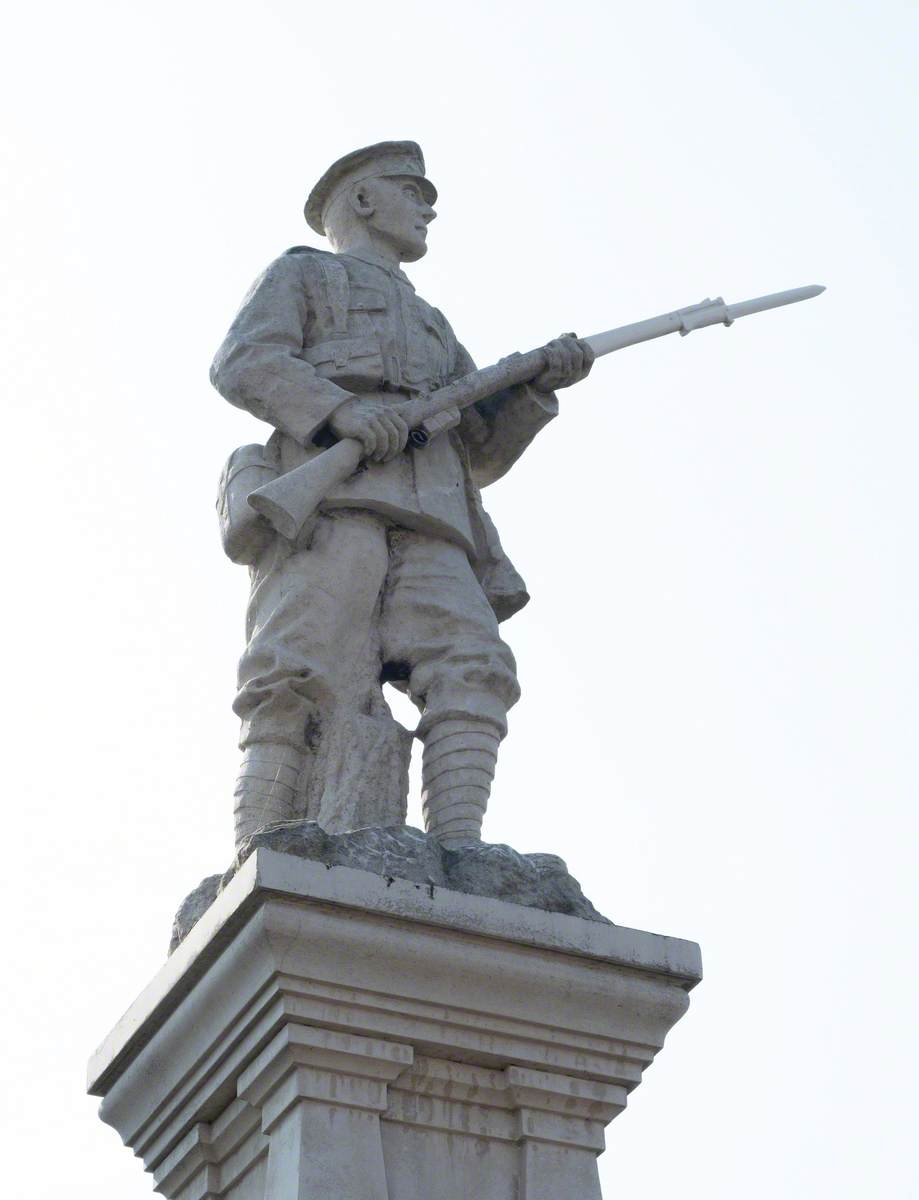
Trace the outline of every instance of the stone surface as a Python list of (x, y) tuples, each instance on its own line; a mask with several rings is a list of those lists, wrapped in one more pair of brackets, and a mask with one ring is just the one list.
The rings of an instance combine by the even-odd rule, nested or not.
[(170, 955), (213, 903), (220, 891), (226, 877), (218, 874), (207, 877), (184, 899), (176, 913), (173, 923), (169, 948)]
[[(425, 255), (435, 195), (417, 144), (392, 141), (353, 152), (327, 170), (306, 205), (311, 227), (328, 237), (332, 250), (296, 246), (274, 261), (250, 289), (215, 359), (210, 377), (222, 396), (273, 427), (268, 444), (235, 450), (224, 473), (218, 504), (223, 542), (231, 557), (250, 566), (252, 584), (246, 649), (241, 659), (236, 703), (245, 755), (234, 795), (237, 845), (267, 823), (307, 818), (336, 834), (365, 825), (387, 826), (404, 820), (410, 734), (393, 720), (382, 690), (387, 680), (403, 688), (422, 712), (417, 734), (424, 743), (423, 784), (425, 827), (450, 849), (473, 843), (479, 835), (509, 709), (520, 696), (513, 656), (499, 635), (498, 620), (516, 612), (529, 598), (482, 504), (480, 490), (505, 474), (559, 409), (554, 390), (574, 384), (589, 371), (594, 351), (568, 334), (535, 353), (533, 368), (510, 387), (498, 383), (461, 412), (451, 409), (425, 423), (426, 446), (409, 440), (408, 405), (475, 371), (472, 359), (441, 312), (420, 297), (400, 267)], [(288, 487), (298, 505), (312, 496), (308, 512), (288, 529), (282, 505), (256, 500), (257, 516), (247, 488)]]
[(103, 1098), (101, 1114), (153, 1175), (157, 1191), (172, 1200), (282, 1200), (331, 1195), (349, 1200), (552, 1200), (600, 1200), (596, 1158), (604, 1146), (603, 1127), (618, 1114), (688, 1004), (688, 992), (702, 977), (698, 949), (693, 943), (305, 859), (259, 847), (250, 855), (162, 970), (117, 1025), (89, 1064), (89, 1091)]
[(447, 851), (435, 838), (409, 826), (359, 829), (345, 834), (328, 834), (315, 822), (304, 821), (272, 826), (250, 837), (240, 849), (235, 863), (225, 875), (210, 875), (184, 900), (175, 917), (169, 953), (175, 950), (247, 858), (260, 847), (334, 866), (346, 866), (368, 871), (389, 881), (398, 878), (433, 888), (443, 888), (610, 924), (584, 896), (577, 881), (569, 873), (563, 860), (551, 854), (521, 854), (506, 845), (484, 843), (459, 851)]

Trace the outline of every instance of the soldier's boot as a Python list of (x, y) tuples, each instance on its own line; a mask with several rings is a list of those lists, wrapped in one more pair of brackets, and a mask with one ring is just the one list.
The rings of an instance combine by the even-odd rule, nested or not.
[(304, 764), (304, 754), (286, 745), (265, 742), (251, 743), (245, 751), (234, 791), (234, 809), (235, 839), (237, 847), (248, 837), (264, 826), (276, 822), (293, 820), (295, 816), (295, 803), (301, 774)]
[(494, 775), (500, 736), (498, 729), (491, 722), (470, 720), (445, 720), (434, 725), (425, 735), (422, 771), (422, 798), (425, 827), (445, 848), (453, 850), (474, 845), (480, 840), (482, 825)]

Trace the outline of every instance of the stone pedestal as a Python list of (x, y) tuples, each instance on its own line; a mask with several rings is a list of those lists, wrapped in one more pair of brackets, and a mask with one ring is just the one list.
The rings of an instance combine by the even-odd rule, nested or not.
[(258, 849), (95, 1053), (89, 1068), (90, 1092), (103, 1097), (101, 1113), (152, 1172), (157, 1191), (174, 1200), (556, 1200), (598, 1200), (597, 1158), (604, 1146), (604, 1126), (617, 1115), (688, 1003), (688, 990), (702, 977), (698, 947), (692, 943), (319, 863)]

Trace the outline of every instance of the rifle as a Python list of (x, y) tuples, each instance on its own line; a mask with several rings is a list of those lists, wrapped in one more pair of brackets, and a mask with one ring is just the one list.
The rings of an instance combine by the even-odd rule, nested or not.
[[(357, 439), (345, 438), (307, 462), (258, 488), (247, 497), (249, 505), (268, 520), (277, 532), (295, 543), (327, 495), (355, 472), (363, 459), (363, 444)], [(472, 372), (433, 392), (393, 406), (410, 426), (410, 444), (419, 449), (427, 445), (431, 437), (457, 424), (458, 411), (512, 386), (531, 382), (546, 366), (546, 356), (542, 348), (525, 353), (516, 353), (492, 366)], [(813, 284), (727, 306), (721, 297), (585, 338), (597, 357), (678, 331), (682, 337), (695, 330), (717, 324), (731, 325), (735, 319), (818, 296), (825, 290), (823, 286)]]

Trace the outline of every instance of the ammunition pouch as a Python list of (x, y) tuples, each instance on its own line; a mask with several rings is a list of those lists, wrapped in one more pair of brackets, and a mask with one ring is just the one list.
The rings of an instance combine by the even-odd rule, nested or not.
[(274, 537), (273, 530), (266, 520), (248, 505), (248, 497), (254, 490), (278, 477), (278, 469), (267, 460), (265, 447), (259, 444), (249, 444), (234, 450), (225, 464), (220, 478), (216, 505), (223, 548), (229, 558), (239, 564), (252, 565)]

